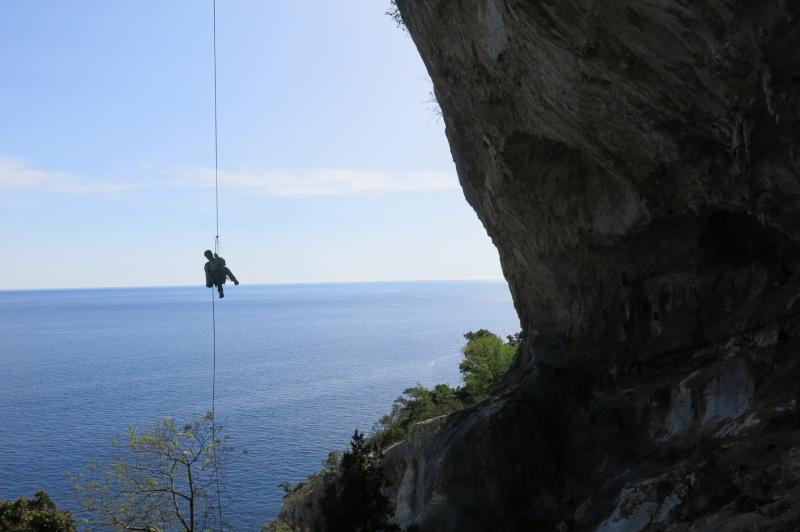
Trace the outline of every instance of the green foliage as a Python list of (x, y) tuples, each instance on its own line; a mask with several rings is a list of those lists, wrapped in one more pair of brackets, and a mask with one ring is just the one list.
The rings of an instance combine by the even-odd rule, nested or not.
[(507, 372), (515, 356), (519, 342), (519, 335), (510, 336), (507, 343), (496, 335), (486, 330), (482, 329), (476, 332), (469, 332), (464, 335), (468, 341), (463, 350), (464, 358), (459, 367), (465, 382), (464, 390), (471, 403), (477, 403), (488, 398), (493, 387)]
[[(320, 474), (335, 474), (337, 480), (327, 485), (322, 504), (323, 513), (331, 531), (386, 530), (398, 530), (387, 523), (385, 517), (390, 509), (388, 501), (379, 493), (384, 480), (374, 455), (405, 438), (413, 424), (456, 411), (487, 399), (492, 389), (507, 372), (521, 342), (521, 334), (508, 335), (506, 342), (485, 328), (463, 335), (467, 341), (463, 349), (464, 358), (459, 367), (466, 385), (455, 389), (445, 384), (438, 384), (432, 390), (419, 385), (407, 389), (393, 402), (391, 411), (377, 422), (368, 441), (357, 430), (353, 437), (350, 451), (343, 455), (337, 451), (330, 453)], [(280, 485), (288, 495), (304, 485), (285, 482)], [(308, 475), (311, 480), (317, 475)]]
[(420, 385), (404, 390), (403, 395), (397, 398), (393, 403), (391, 412), (380, 419), (376, 424), (370, 440), (378, 449), (384, 449), (392, 444), (405, 438), (411, 425), (415, 423), (453, 412), (460, 409), (464, 406), (457, 390), (445, 384), (438, 384), (432, 389), (428, 389)]
[(343, 453), (338, 450), (332, 450), (328, 455), (325, 461), (323, 461), (323, 467), (322, 472), (336, 472), (339, 468), (343, 457)]
[(40, 490), (35, 494), (35, 498), (30, 500), (21, 497), (15, 501), (0, 501), (0, 530), (10, 532), (73, 532), (77, 530), (76, 524), (70, 512), (59, 510), (46, 492)]
[(490, 331), (486, 329), (480, 329), (477, 331), (470, 331), (464, 334), (464, 338), (468, 341), (468, 343), (474, 339), (485, 337), (495, 337), (496, 335)]
[(507, 342), (484, 328), (474, 332), (468, 332), (464, 336), (468, 343), (463, 347), (464, 358), (459, 367), (466, 386), (456, 389), (444, 384), (436, 385), (432, 390), (419, 385), (405, 390), (393, 403), (391, 412), (380, 419), (375, 426), (369, 441), (379, 449), (384, 449), (406, 437), (411, 426), (416, 423), (442, 415), (448, 414), (489, 398), (492, 387), (505, 375), (513, 360), (520, 342), (520, 333), (507, 336)]
[(165, 419), (148, 431), (140, 432), (131, 426), (125, 443), (114, 442), (115, 458), (107, 467), (101, 468), (95, 463), (90, 464), (86, 473), (72, 476), (75, 482), (74, 491), (82, 501), (86, 510), (94, 516), (96, 523), (108, 529), (127, 530), (181, 530), (191, 532), (220, 527), (217, 517), (218, 503), (215, 482), (220, 470), (225, 466), (231, 448), (225, 445), (221, 426), (214, 427), (212, 415), (208, 414), (181, 427), (171, 419)]
[(292, 528), (284, 522), (279, 520), (274, 520), (262, 528), (261, 532), (293, 532)]
[(331, 532), (399, 532), (399, 527), (387, 521), (392, 510), (389, 499), (380, 492), (386, 483), (378, 458), (362, 433), (356, 430), (352, 436), (351, 449), (343, 454), (336, 477), (326, 486), (325, 493), (321, 501), (321, 507), (327, 530)]
[(510, 335), (506, 336), (508, 345), (519, 346), (521, 343), (522, 339), (521, 332), (517, 332), (517, 333)]

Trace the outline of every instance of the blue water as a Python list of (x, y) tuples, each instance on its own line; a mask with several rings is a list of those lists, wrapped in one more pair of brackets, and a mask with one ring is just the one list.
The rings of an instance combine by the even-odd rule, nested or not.
[[(464, 332), (484, 327), (504, 335), (517, 331), (518, 323), (506, 284), (499, 282), (407, 282), (387, 283), (250, 286), (228, 287), (226, 299), (217, 302), (217, 416), (237, 449), (248, 449), (226, 470), (225, 483), (232, 502), (225, 515), (238, 530), (255, 530), (276, 515), (281, 503), (280, 481), (297, 481), (318, 468), (330, 450), (345, 447), (354, 428), (368, 431), (404, 388), (417, 384), (460, 383), (458, 367)], [(0, 499), (16, 498), (45, 488), (59, 504), (77, 511), (64, 471), (79, 472), (89, 460), (108, 457), (111, 440), (132, 425), (147, 427), (165, 416), (185, 421), (210, 409), (212, 367), (210, 297), (206, 288), (154, 288), (0, 292)]]

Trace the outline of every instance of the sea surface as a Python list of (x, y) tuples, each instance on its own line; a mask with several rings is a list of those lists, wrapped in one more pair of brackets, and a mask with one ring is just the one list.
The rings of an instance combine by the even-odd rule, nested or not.
[[(464, 332), (485, 328), (505, 336), (518, 330), (518, 322), (505, 282), (452, 282), (425, 282), (228, 286), (225, 299), (216, 302), (217, 347), (216, 415), (237, 450), (246, 449), (225, 472), (226, 493), (232, 498), (224, 516), (238, 530), (257, 530), (277, 514), (283, 492), (277, 485), (284, 481), (297, 482), (318, 469), (330, 450), (346, 448), (354, 428), (368, 432), (405, 388), (416, 385), (460, 384), (459, 364)], [(37, 489), (46, 489), (60, 505), (77, 512), (79, 504), (70, 496), (71, 482), (63, 473), (81, 471), (89, 461), (108, 458), (112, 439), (125, 433), (130, 425), (147, 428), (166, 416), (183, 422), (210, 410), (212, 374), (211, 290), (198, 287), (0, 292), (0, 500), (33, 495)]]

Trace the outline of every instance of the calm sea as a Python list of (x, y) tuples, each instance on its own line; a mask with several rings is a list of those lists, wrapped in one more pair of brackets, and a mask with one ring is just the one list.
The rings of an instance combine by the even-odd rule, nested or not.
[[(225, 473), (226, 488), (233, 501), (225, 514), (239, 530), (255, 530), (276, 515), (281, 503), (280, 481), (297, 481), (319, 468), (329, 450), (345, 448), (354, 429), (369, 430), (404, 388), (417, 384), (460, 383), (458, 368), (463, 333), (483, 327), (504, 335), (517, 331), (518, 323), (507, 286), (500, 282), (404, 282), (388, 283), (243, 286), (227, 288), (227, 297), (217, 303), (217, 419), (233, 437), (233, 446), (248, 450)], [(45, 488), (59, 504), (76, 511), (65, 471), (79, 472), (89, 460), (107, 457), (112, 438), (125, 433), (128, 426), (147, 427), (165, 416), (185, 421), (210, 409), (212, 372), (210, 291), (204, 288), (154, 288), (0, 292), (0, 500), (30, 495)]]

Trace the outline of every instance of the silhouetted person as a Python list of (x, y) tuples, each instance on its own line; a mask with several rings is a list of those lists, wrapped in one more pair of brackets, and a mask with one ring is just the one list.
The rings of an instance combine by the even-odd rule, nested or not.
[(226, 279), (230, 279), (236, 286), (240, 283), (233, 274), (230, 269), (226, 267), (226, 263), (224, 259), (215, 254), (210, 250), (205, 250), (204, 255), (208, 260), (204, 267), (206, 279), (206, 287), (216, 286), (219, 294), (220, 299), (224, 297), (223, 285), (226, 283)]

